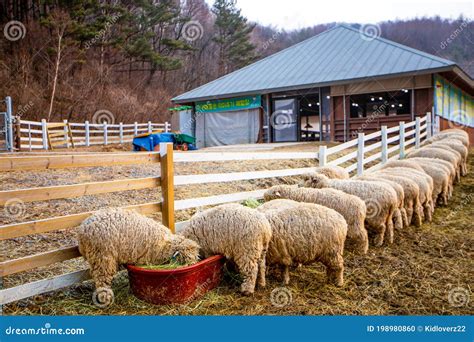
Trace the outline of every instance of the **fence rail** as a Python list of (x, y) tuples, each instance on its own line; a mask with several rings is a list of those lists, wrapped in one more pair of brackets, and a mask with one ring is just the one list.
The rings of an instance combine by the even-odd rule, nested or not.
[[(15, 127), (15, 138), (18, 151), (19, 150), (37, 151), (38, 150), (49, 150), (51, 144), (59, 144), (69, 148), (68, 139), (69, 129), (72, 136), (72, 141), (75, 146), (85, 146), (87, 147), (95, 145), (121, 144), (131, 142), (136, 135), (158, 131), (170, 132), (171, 128), (170, 122), (160, 123), (151, 123), (153, 122), (126, 124), (122, 123), (116, 124), (110, 124), (106, 123), (100, 124), (96, 124), (86, 121), (83, 123), (70, 123), (66, 120), (60, 123), (48, 123), (44, 118), (41, 122), (22, 120), (17, 120)], [(69, 127), (64, 129), (64, 134), (54, 132), (54, 143), (48, 141), (48, 129), (55, 125), (59, 125)]]
[[(53, 154), (17, 156), (8, 155), (0, 158), (0, 171), (70, 168), (94, 166), (123, 165), (142, 163), (161, 163), (161, 177), (118, 180), (28, 189), (0, 191), (0, 205), (5, 205), (10, 198), (16, 198), (26, 202), (40, 201), (120, 191), (162, 187), (162, 201), (128, 206), (123, 208), (134, 210), (145, 215), (162, 212), (162, 222), (174, 231), (175, 226), (182, 227), (184, 222), (175, 223), (173, 212), (199, 207), (239, 201), (251, 198), (262, 198), (265, 189), (195, 198), (174, 200), (174, 186), (259, 179), (300, 175), (314, 170), (314, 167), (246, 172), (221, 173), (198, 175), (174, 175), (173, 164), (211, 161), (297, 159), (311, 159), (320, 165), (342, 165), (347, 170), (358, 174), (384, 163), (388, 160), (402, 158), (412, 149), (420, 146), (422, 139), (430, 137), (435, 132), (430, 113), (411, 122), (404, 123), (392, 128), (382, 127), (381, 131), (366, 135), (359, 133), (357, 139), (333, 147), (321, 146), (318, 152), (272, 153), (178, 153), (173, 155), (172, 144), (160, 144), (160, 153), (117, 153), (111, 154), (97, 153), (58, 155)], [(63, 288), (90, 278), (88, 270), (78, 271), (9, 288), (0, 290), (0, 304), (5, 304), (35, 295)], [(0, 240), (8, 239), (77, 227), (82, 221), (95, 212), (82, 213), (0, 226)], [(80, 257), (77, 246), (68, 247), (6, 261), (0, 263), (0, 275), (5, 276)]]

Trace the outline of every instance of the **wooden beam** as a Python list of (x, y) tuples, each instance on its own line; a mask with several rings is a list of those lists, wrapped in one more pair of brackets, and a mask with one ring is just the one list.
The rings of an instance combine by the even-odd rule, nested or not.
[(160, 143), (161, 171), (161, 190), (163, 199), (162, 204), (162, 220), (163, 224), (169, 228), (173, 233), (175, 232), (174, 205), (174, 176), (173, 153), (173, 144), (169, 143)]
[(199, 207), (206, 206), (228, 203), (235, 202), (239, 202), (247, 199), (252, 198), (258, 199), (263, 198), (263, 194), (265, 193), (266, 189), (261, 190), (256, 190), (252, 191), (235, 193), (219, 195), (188, 199), (182, 200), (177, 200), (175, 203), (175, 210), (182, 210)]
[(18, 199), (24, 202), (29, 202), (59, 199), (73, 198), (90, 195), (123, 191), (144, 189), (157, 187), (160, 186), (160, 177), (148, 177), (150, 178), (128, 179), (99, 182), (94, 182), (79, 184), (45, 187), (34, 188), (14, 190), (0, 191), (0, 205), (4, 205), (8, 200), (13, 198)]
[(62, 275), (47, 279), (37, 281), (1, 290), (0, 291), (0, 305), (2, 305), (37, 295), (52, 291), (61, 289), (80, 282), (90, 279), (89, 269), (86, 269)]
[(247, 152), (207, 152), (188, 152), (186, 153), (176, 153), (174, 157), (174, 162), (194, 162), (217, 161), (228, 161), (251, 160), (274, 160), (305, 159), (318, 159), (318, 153), (314, 152)]
[(249, 171), (251, 172), (220, 173), (218, 174), (186, 175), (175, 176), (175, 185), (201, 184), (206, 183), (233, 182), (231, 181), (248, 180), (281, 177), (300, 175), (315, 171), (315, 167), (310, 167), (306, 168), (301, 168), (277, 170)]
[(82, 167), (87, 167), (125, 165), (131, 165), (153, 163), (159, 162), (160, 158), (158, 153), (148, 153), (136, 152), (134, 153), (102, 153), (80, 154), (40, 155), (42, 156), (18, 156), (0, 158), (0, 171), (38, 170), (71, 168)]
[[(0, 241), (2, 240), (24, 236), (34, 234), (49, 232), (64, 229), (73, 228), (81, 224), (81, 222), (95, 212), (95, 211), (88, 212), (63, 216), (39, 220), (25, 222), (0, 226)], [(148, 203), (123, 207), (123, 209), (134, 210), (144, 215), (155, 213), (161, 211), (161, 202), (155, 202), (153, 203)]]
[(76, 258), (81, 256), (77, 245), (72, 247), (69, 247), (55, 250), (33, 255), (20, 258), (12, 260), (5, 261), (0, 263), (0, 276), (5, 276), (25, 271), (39, 267), (46, 266), (59, 262)]

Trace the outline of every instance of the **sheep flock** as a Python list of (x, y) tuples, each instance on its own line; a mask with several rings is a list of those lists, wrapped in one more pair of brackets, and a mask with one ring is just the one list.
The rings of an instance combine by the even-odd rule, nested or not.
[(344, 252), (366, 254), (369, 248), (396, 243), (398, 235), (402, 235), (405, 227), (412, 225), (419, 227), (424, 222), (430, 222), (436, 206), (446, 205), (452, 196), (453, 185), (468, 173), (466, 161), (468, 156), (469, 138), (467, 133), (458, 129), (447, 129), (424, 141), (419, 149), (413, 150), (402, 160), (391, 160), (359, 176), (352, 177), (342, 168), (337, 166), (317, 167), (313, 173), (305, 175), (299, 185), (277, 185), (267, 189), (264, 195), (265, 203), (256, 208), (249, 208), (239, 204), (225, 204), (196, 213), (181, 232), (173, 234), (161, 224), (132, 211), (117, 209), (108, 209), (97, 212), (83, 222), (78, 231), (79, 250), (91, 267), (91, 274), (96, 286), (93, 299), (96, 304), (107, 305), (113, 302), (111, 283), (121, 264), (158, 264), (177, 257), (184, 263), (193, 263), (202, 258), (217, 254), (224, 255), (230, 264), (234, 264), (242, 279), (241, 294), (252, 295), (257, 287), (265, 288), (266, 266), (275, 265), (281, 268), (284, 285), (290, 283), (290, 267), (319, 262), (325, 265), (328, 283), (343, 287), (344, 275)]

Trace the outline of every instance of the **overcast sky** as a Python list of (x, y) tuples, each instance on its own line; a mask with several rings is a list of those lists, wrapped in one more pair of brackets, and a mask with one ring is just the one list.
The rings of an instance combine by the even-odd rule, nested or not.
[[(285, 29), (295, 29), (323, 23), (338, 22), (365, 23), (376, 23), (380, 21), (411, 18), (419, 16), (433, 16), (438, 15), (444, 18), (456, 18), (462, 14), (466, 17), (473, 19), (473, 0), (374, 0), (271, 0), (237, 0), (237, 6), (242, 9), (242, 14), (252, 21)], [(211, 6), (214, 0), (206, 0)]]

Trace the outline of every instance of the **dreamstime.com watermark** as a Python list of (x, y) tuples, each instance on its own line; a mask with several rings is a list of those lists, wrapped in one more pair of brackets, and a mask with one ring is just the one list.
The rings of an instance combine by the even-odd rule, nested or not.
[(44, 327), (34, 328), (18, 328), (10, 326), (5, 329), (5, 334), (8, 335), (85, 335), (85, 328), (53, 328), (50, 323), (45, 323)]
[(468, 21), (462, 21), (459, 27), (454, 30), (445, 40), (440, 43), (440, 48), (444, 50), (447, 46), (451, 44), (464, 30), (464, 29), (468, 27)]
[(278, 287), (274, 289), (273, 289), (270, 295), (270, 301), (274, 307), (282, 308), (291, 304), (293, 299), (292, 295), (291, 290), (285, 287)]
[(448, 295), (448, 301), (452, 307), (461, 307), (466, 306), (469, 304), (470, 298), (470, 292), (468, 289), (461, 287), (456, 287), (449, 290)]

